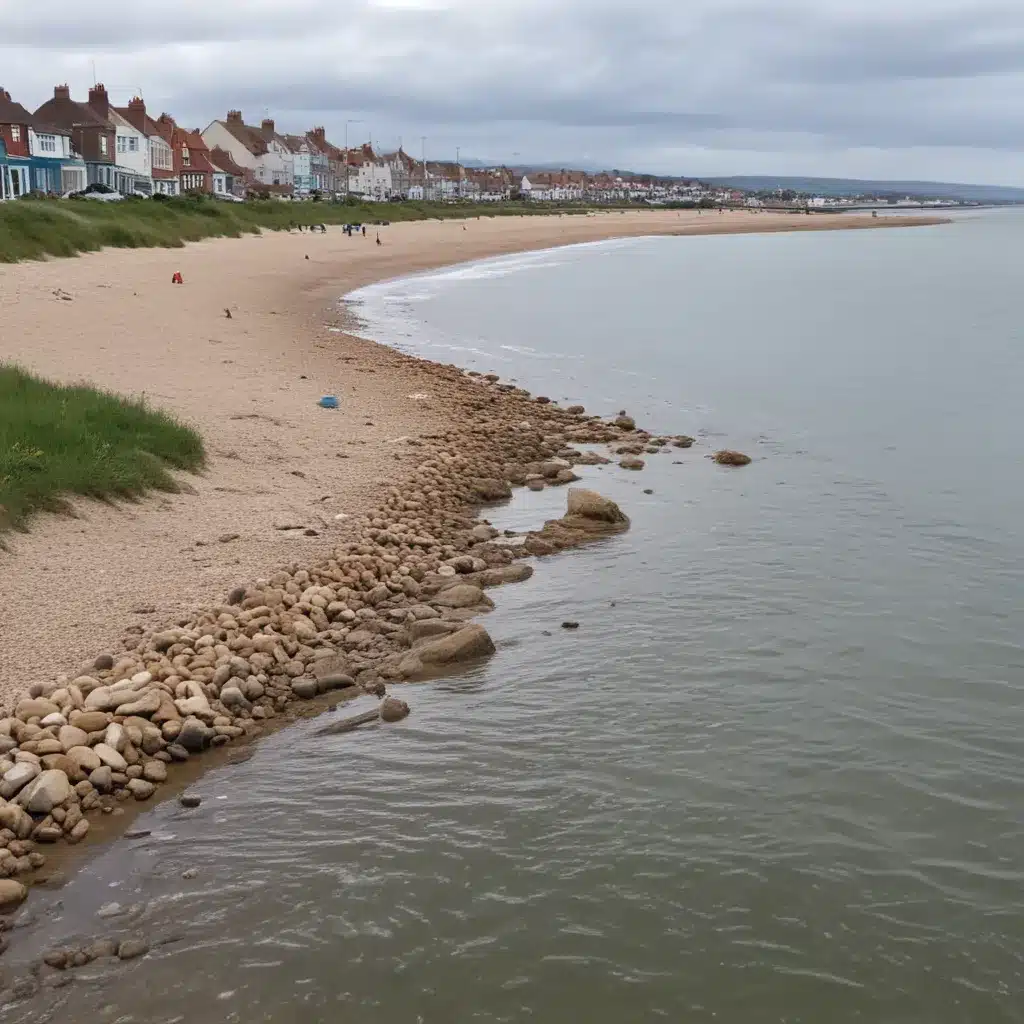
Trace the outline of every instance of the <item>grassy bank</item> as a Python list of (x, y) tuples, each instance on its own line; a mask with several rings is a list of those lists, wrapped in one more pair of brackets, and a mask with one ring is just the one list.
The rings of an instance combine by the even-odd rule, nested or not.
[(204, 463), (203, 443), (197, 434), (168, 415), (148, 408), (143, 402), (126, 399), (84, 386), (57, 386), (13, 366), (0, 364), (0, 531), (22, 527), (36, 510), (65, 510), (70, 495), (83, 495), (97, 498), (136, 497), (151, 489), (171, 491), (179, 489), (169, 469), (199, 469)]
[(166, 200), (129, 199), (114, 204), (91, 200), (25, 199), (0, 204), (0, 262), (15, 262), (52, 256), (70, 256), (103, 248), (179, 247), (187, 242), (217, 236), (235, 237), (264, 230), (287, 230), (312, 224), (436, 219), (481, 216), (503, 216), (560, 212), (585, 213), (581, 207), (561, 209), (520, 202), (493, 204), (453, 204), (418, 202), (360, 204), (264, 201), (236, 204), (210, 198), (189, 196)]

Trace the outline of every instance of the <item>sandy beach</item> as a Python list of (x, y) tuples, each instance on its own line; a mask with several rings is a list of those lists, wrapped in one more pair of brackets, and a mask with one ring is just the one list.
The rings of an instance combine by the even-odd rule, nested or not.
[[(327, 551), (346, 518), (373, 507), (386, 486), (402, 479), (420, 457), (407, 440), (445, 429), (452, 410), (435, 399), (431, 367), (344, 333), (337, 301), (344, 293), (375, 281), (475, 258), (622, 236), (868, 228), (937, 222), (930, 218), (811, 217), (789, 214), (703, 213), (672, 211), (395, 224), (356, 238), (332, 228), (327, 235), (281, 234), (194, 243), (181, 250), (110, 250), (74, 259), (0, 267), (0, 357), (56, 380), (86, 382), (124, 394), (141, 395), (197, 427), (206, 441), (210, 467), (199, 477), (189, 477), (184, 492), (115, 505), (77, 501), (77, 517), (39, 516), (0, 555), (0, 695), (7, 704), (36, 681), (78, 671), (102, 652), (118, 653), (136, 644), (143, 633), (175, 624), (200, 605), (223, 600), (228, 591), (291, 563), (305, 564)], [(327, 412), (315, 404), (325, 392), (340, 396), (340, 410)], [(170, 284), (176, 270), (183, 274), (183, 287)], [(57, 288), (72, 295), (72, 302), (56, 297)]]

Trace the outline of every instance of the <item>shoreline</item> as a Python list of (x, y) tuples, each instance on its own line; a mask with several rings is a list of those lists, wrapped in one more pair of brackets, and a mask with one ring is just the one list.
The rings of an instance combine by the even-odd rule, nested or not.
[[(624, 421), (614, 426), (488, 378), (408, 355), (344, 333), (327, 335), (327, 358), (369, 375), (385, 369), (398, 392), (418, 384), (431, 388), (427, 402), (405, 395), (406, 415), (396, 418), (416, 431), (372, 446), (391, 455), (397, 473), (381, 475), (377, 454), (362, 457), (374, 470), (368, 501), (310, 539), (285, 529), (289, 568), (261, 579), (237, 580), (234, 600), (192, 603), (201, 610), (172, 620), (156, 610), (146, 613), (166, 628), (130, 633), (123, 655), (111, 646), (73, 674), (33, 685), (34, 702), (0, 723), (8, 748), (39, 759), (46, 771), (64, 772), (77, 788), (26, 824), (27, 815), (9, 814), (23, 849), (25, 839), (85, 838), (89, 811), (113, 813), (119, 802), (135, 798), (142, 809), (164, 779), (175, 789), (173, 774), (152, 765), (174, 761), (183, 731), (193, 734), (190, 753), (253, 738), (297, 700), (354, 688), (380, 696), (386, 683), (443, 674), (443, 666), (487, 654), (486, 643), (466, 622), (493, 606), (482, 589), (527, 577), (533, 570), (520, 559), (554, 553), (625, 527), (606, 506), (594, 516), (578, 515), (499, 545), (479, 516), (480, 506), (501, 499), (539, 473), (551, 483), (570, 483), (571, 465), (589, 459), (574, 444), (624, 442), (637, 454), (673, 443), (669, 436), (650, 446), (650, 436)], [(78, 754), (77, 771), (68, 762), (68, 750), (103, 743), (115, 756), (103, 760), (118, 775), (105, 790), (92, 784), (91, 758)], [(322, 280), (302, 292), (303, 310), (286, 316), (310, 323), (327, 282)], [(414, 653), (444, 643), (462, 633), (463, 649), (435, 664)], [(67, 728), (85, 733), (85, 741), (69, 748), (60, 732)], [(309, 246), (307, 238), (291, 236), (292, 249)], [(375, 502), (372, 491), (387, 487), (387, 500)], [(423, 270), (453, 262), (427, 259)], [(42, 866), (21, 862), (17, 875)], [(382, 281), (378, 266), (362, 272)], [(147, 500), (132, 521), (147, 517)], [(376, 400), (396, 399), (393, 387)], [(370, 281), (348, 286), (346, 295)]]

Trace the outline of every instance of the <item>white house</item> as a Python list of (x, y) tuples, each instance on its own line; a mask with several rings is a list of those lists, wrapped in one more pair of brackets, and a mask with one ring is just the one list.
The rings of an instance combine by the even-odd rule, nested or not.
[[(135, 165), (144, 167), (152, 184), (151, 194), (179, 195), (180, 184), (174, 169), (174, 161), (171, 146), (154, 121), (148, 116), (143, 98), (136, 96), (131, 99), (127, 107), (110, 108), (122, 121), (127, 123), (142, 136), (149, 162), (137, 158), (133, 145), (126, 134), (118, 131), (116, 145), (118, 150), (125, 150)], [(120, 163), (121, 157), (120, 151), (117, 157)]]
[(349, 191), (376, 201), (386, 201), (395, 192), (391, 166), (389, 162), (378, 157), (367, 144), (359, 150), (350, 151), (348, 159)]
[(211, 151), (216, 147), (225, 151), (242, 168), (251, 171), (254, 180), (268, 186), (295, 186), (294, 155), (284, 139), (276, 133), (274, 120), (264, 118), (259, 129), (245, 124), (240, 111), (229, 111), (225, 120), (212, 122), (202, 133), (203, 140)]

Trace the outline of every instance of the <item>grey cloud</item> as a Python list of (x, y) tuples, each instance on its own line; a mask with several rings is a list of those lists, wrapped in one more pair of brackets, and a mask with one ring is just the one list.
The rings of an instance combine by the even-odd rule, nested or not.
[(4, 17), (0, 59), (5, 85), (34, 107), (65, 77), (81, 92), (90, 58), (107, 84), (142, 82), (147, 100), (200, 125), (239, 105), (252, 118), (268, 109), (292, 130), (323, 122), (337, 137), (346, 118), (359, 117), (377, 135), (432, 133), (438, 147), (459, 139), (463, 152), (508, 159), (515, 152), (563, 160), (582, 153), (610, 164), (647, 155), (663, 171), (689, 169), (666, 165), (680, 152), (791, 156), (793, 173), (816, 171), (801, 160), (840, 159), (843, 152), (871, 149), (883, 165), (890, 151), (907, 161), (917, 149), (971, 150), (980, 177), (994, 158), (1024, 181), (1024, 105), (1015, 100), (1024, 92), (1024, 4), (957, 0), (693, 0), (685, 5), (675, 0), (438, 0), (425, 10), (410, 2), (299, 0), (288, 7), (268, 0), (179, 1), (172, 16), (144, 8), (98, 27), (85, 9), (55, 19), (44, 9)]

